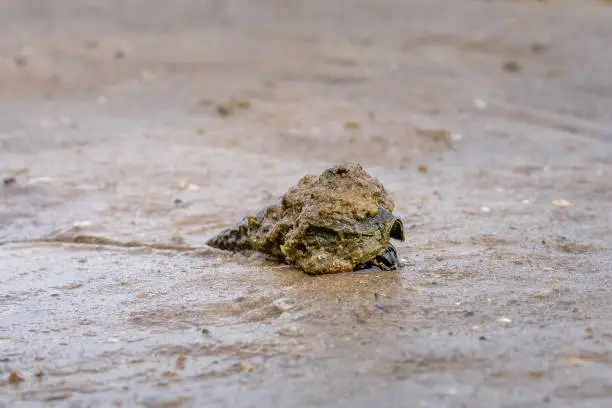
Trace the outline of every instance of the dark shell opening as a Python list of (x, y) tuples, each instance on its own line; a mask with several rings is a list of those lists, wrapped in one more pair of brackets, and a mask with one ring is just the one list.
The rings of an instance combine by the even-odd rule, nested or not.
[(390, 237), (398, 240), (403, 241), (405, 240), (404, 230), (402, 221), (399, 219), (395, 219), (391, 227), (390, 232)]

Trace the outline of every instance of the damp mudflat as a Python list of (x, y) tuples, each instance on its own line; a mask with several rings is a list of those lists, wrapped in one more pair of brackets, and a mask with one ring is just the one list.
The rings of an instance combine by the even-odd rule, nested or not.
[[(358, 1), (149, 1), (44, 3), (33, 1), (5, 1), (0, 18), (0, 406), (247, 407), (256, 406), (319, 407), (603, 407), (612, 405), (612, 120), (611, 55), (604, 51), (612, 41), (612, 8), (604, 1)], [(245, 215), (270, 204), (303, 177), (347, 161), (358, 162), (385, 186), (403, 223), (406, 240), (395, 244), (406, 265), (399, 271), (371, 271), (315, 276), (257, 254), (234, 254), (207, 247), (207, 240)]]

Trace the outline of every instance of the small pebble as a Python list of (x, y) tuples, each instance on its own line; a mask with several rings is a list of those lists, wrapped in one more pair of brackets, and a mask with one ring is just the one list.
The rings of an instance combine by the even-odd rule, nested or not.
[(187, 355), (183, 353), (182, 353), (177, 357), (176, 364), (176, 368), (181, 370), (185, 368), (185, 363), (187, 359)]
[(531, 45), (531, 48), (534, 53), (541, 53), (545, 51), (549, 48), (549, 44), (540, 42), (536, 42)]
[(228, 104), (218, 104), (216, 108), (217, 113), (221, 116), (225, 117), (230, 116), (233, 112), (233, 106), (232, 106)]
[(3, 185), (5, 186), (9, 186), (17, 183), (17, 181), (16, 177), (7, 177), (3, 179)]
[(281, 298), (277, 299), (272, 302), (272, 306), (278, 310), (282, 312), (285, 312), (290, 310), (296, 307), (296, 302), (292, 299), (285, 297), (286, 298)]
[(374, 307), (377, 309), (386, 313), (389, 313), (389, 310), (383, 305), (379, 304), (375, 304)]
[(516, 73), (520, 72), (522, 68), (518, 62), (514, 61), (508, 61), (503, 64), (503, 70), (510, 73)]
[(181, 244), (185, 242), (185, 238), (183, 236), (180, 231), (176, 231), (172, 234), (171, 239), (171, 241), (178, 244)]
[(39, 178), (35, 178), (28, 180), (27, 184), (29, 185), (33, 185), (41, 183), (48, 183), (53, 181), (53, 179), (49, 177), (37, 177)]
[(439, 129), (425, 129), (417, 128), (416, 131), (417, 135), (425, 137), (430, 139), (436, 143), (440, 142), (444, 143), (447, 147), (452, 148), (451, 133), (445, 130)]
[(485, 336), (481, 336), (480, 335), (479, 340), (484, 341), (488, 340)]
[(360, 127), (360, 123), (354, 120), (350, 120), (346, 122), (345, 123), (344, 125), (345, 129), (359, 129)]
[(288, 326), (282, 328), (278, 330), (278, 333), (283, 336), (292, 337), (298, 337), (302, 335), (303, 334), (301, 330), (296, 326)]
[(560, 206), (573, 206), (574, 204), (566, 200), (562, 199), (558, 200), (553, 200), (552, 203), (553, 205)]
[(484, 101), (480, 99), (475, 99), (473, 102), (476, 108), (480, 109), (481, 110), (486, 110), (488, 106), (488, 104)]
[(16, 371), (12, 371), (9, 376), (8, 378), (8, 382), (15, 385), (20, 383), (25, 380), (24, 376), (20, 372)]
[(232, 101), (232, 104), (236, 107), (243, 109), (245, 109), (250, 108), (251, 104), (250, 105), (250, 101), (246, 100), (236, 99)]
[(236, 371), (249, 373), (255, 370), (256, 366), (255, 365), (248, 362), (240, 362), (233, 365), (236, 370)]
[(36, 370), (34, 375), (38, 378), (41, 379), (44, 375), (44, 373), (40, 364), (41, 363), (37, 363)]
[(15, 65), (16, 65), (19, 67), (25, 67), (27, 64), (27, 59), (26, 57), (22, 55), (19, 55), (14, 58)]

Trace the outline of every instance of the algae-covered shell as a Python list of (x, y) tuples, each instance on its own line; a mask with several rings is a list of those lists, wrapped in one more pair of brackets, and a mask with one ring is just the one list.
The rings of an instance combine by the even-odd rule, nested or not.
[(327, 169), (319, 176), (306, 176), (274, 204), (263, 209), (255, 215), (245, 217), (233, 227), (225, 230), (207, 242), (211, 246), (232, 251), (255, 250), (281, 258), (311, 274), (348, 272), (360, 268), (376, 266), (382, 269), (396, 269), (400, 264), (396, 249), (390, 243), (391, 238), (404, 240), (403, 222), (391, 213), (395, 205), (380, 182), (367, 174), (360, 165), (348, 163)]

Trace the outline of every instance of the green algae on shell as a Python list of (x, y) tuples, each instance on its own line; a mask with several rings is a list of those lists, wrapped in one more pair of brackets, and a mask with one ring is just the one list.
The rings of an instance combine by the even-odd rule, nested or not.
[(367, 174), (359, 164), (347, 163), (327, 169), (319, 176), (308, 175), (303, 178), (275, 203), (252, 215), (248, 215), (234, 226), (219, 233), (206, 243), (210, 246), (231, 251), (253, 250), (279, 258), (300, 268), (310, 274), (338, 273), (373, 267), (389, 270), (398, 268), (401, 264), (396, 250), (390, 242), (391, 238), (404, 240), (403, 222), (393, 215), (394, 203), (378, 180)]

